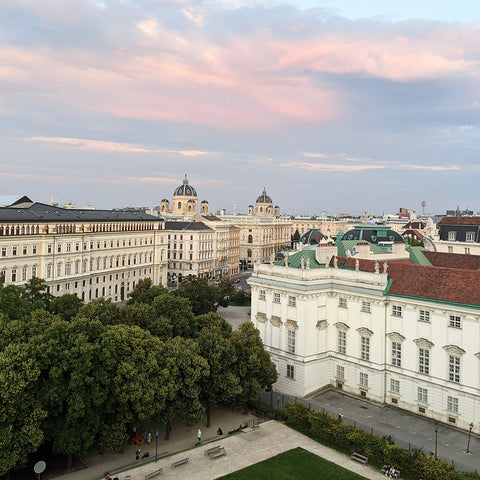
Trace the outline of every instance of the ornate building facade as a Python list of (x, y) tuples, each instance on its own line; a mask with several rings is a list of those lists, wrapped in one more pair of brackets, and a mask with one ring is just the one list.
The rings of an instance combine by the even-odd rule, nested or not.
[(275, 390), (302, 397), (326, 387), (336, 388), (384, 404), (388, 404), (468, 430), (471, 421), (474, 425), (474, 431), (479, 432), (480, 415), (480, 257), (469, 256), (469, 263), (461, 262), (465, 256), (427, 252), (424, 259), (420, 248), (407, 254), (401, 242), (374, 248), (368, 242), (358, 240), (349, 257), (337, 256), (337, 245), (320, 245), (315, 248), (297, 252), (274, 264), (257, 264), (249, 281), (252, 293), (252, 321), (259, 330), (266, 349), (270, 353), (279, 373)]
[(124, 211), (65, 209), (32, 201), (24, 196), (22, 201), (0, 209), (0, 270), (7, 284), (21, 285), (33, 277), (43, 278), (47, 283), (48, 291), (54, 295), (75, 294), (85, 302), (102, 296), (117, 301), (123, 301), (141, 278), (151, 278), (154, 283), (167, 285), (167, 236), (162, 219), (136, 211)]

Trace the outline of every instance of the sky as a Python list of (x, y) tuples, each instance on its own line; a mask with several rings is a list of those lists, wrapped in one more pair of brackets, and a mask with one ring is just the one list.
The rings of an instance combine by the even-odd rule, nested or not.
[(283, 214), (302, 215), (373, 212), (377, 214), (398, 212), (401, 206), (422, 213), (422, 201), (426, 201), (425, 213), (440, 214), (457, 207), (480, 211), (478, 190), (480, 131), (480, 11), (476, 1), (384, 0), (253, 1), (239, 0), (1, 0), (0, 13), (0, 194), (27, 195), (33, 200), (109, 208), (157, 205), (163, 197), (169, 199), (186, 174), (200, 201), (208, 199), (211, 211), (222, 208), (244, 214), (264, 188)]

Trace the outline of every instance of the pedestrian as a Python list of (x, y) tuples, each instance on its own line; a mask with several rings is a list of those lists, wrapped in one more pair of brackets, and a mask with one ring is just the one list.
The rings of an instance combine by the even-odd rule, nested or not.
[(148, 432), (147, 435), (147, 444), (150, 444), (151, 442), (151, 440), (152, 436), (150, 432)]
[(223, 435), (223, 432), (220, 426), (217, 431), (217, 435)]
[(136, 454), (136, 460), (139, 460), (140, 459), (141, 449), (137, 449)]
[(202, 433), (200, 429), (198, 429), (197, 436), (198, 443), (202, 442), (201, 441), (201, 437)]

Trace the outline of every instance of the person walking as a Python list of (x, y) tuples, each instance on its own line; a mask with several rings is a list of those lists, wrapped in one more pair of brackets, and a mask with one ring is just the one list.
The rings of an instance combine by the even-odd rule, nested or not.
[(201, 437), (202, 433), (200, 429), (198, 429), (197, 436), (197, 440), (199, 444), (201, 441)]

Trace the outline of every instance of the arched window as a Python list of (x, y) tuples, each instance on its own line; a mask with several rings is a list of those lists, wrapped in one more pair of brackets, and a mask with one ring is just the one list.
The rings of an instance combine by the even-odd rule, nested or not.
[(182, 202), (178, 202), (178, 209), (181, 209), (182, 204), (180, 203)]
[(253, 250), (249, 249), (247, 251), (247, 257), (251, 258), (252, 256), (252, 251)]

